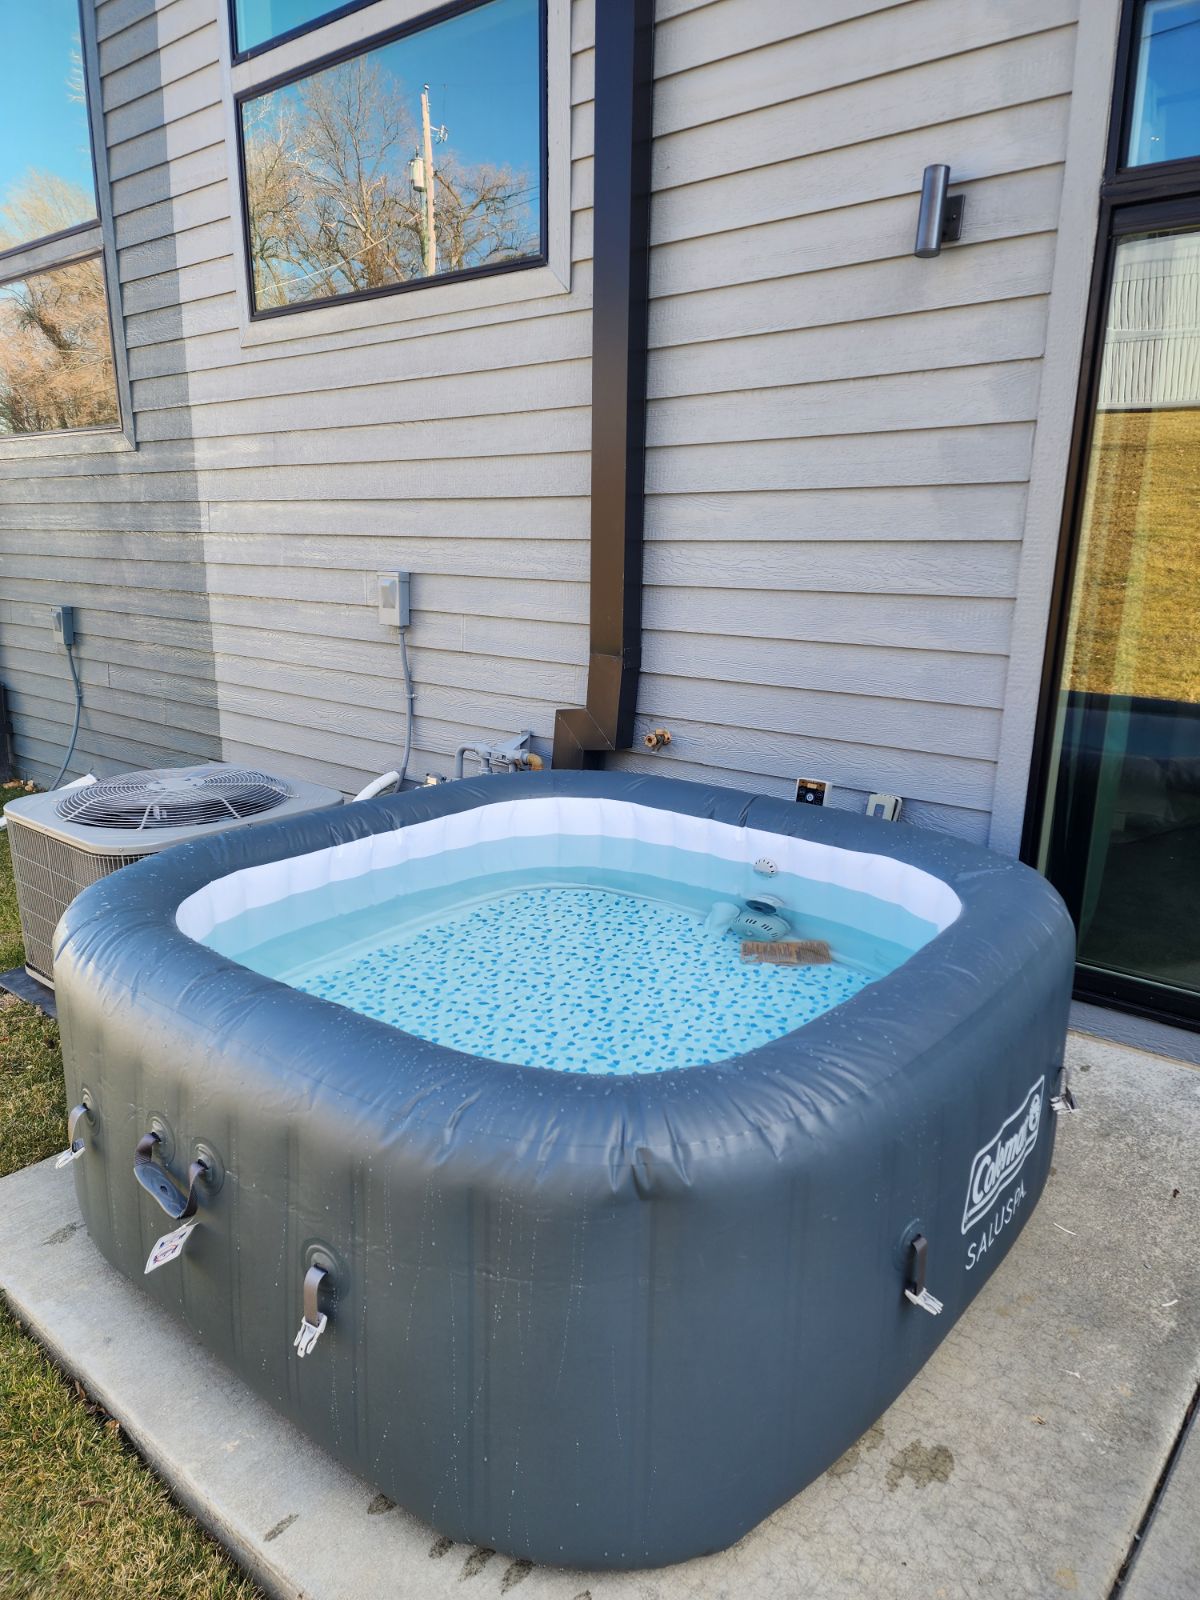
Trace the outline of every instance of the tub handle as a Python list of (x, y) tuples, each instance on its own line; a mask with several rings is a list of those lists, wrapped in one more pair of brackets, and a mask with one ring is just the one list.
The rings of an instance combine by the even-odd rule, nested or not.
[(181, 1191), (164, 1168), (155, 1164), (153, 1157), (156, 1148), (161, 1142), (161, 1135), (153, 1130), (143, 1135), (136, 1147), (134, 1165), (134, 1176), (141, 1185), (156, 1201), (168, 1216), (177, 1221), (183, 1221), (195, 1215), (198, 1208), (200, 1183), (208, 1180), (209, 1167), (207, 1162), (199, 1158), (193, 1161), (188, 1170), (188, 1189), (186, 1195)]

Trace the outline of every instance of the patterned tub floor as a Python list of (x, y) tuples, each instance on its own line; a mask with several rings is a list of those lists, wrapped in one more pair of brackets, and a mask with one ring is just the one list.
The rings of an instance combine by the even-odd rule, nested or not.
[(477, 905), (419, 933), (298, 981), (297, 987), (441, 1044), (486, 1058), (567, 1071), (607, 1074), (661, 1071), (723, 1060), (793, 1030), (860, 991), (871, 979), (847, 966), (770, 967), (743, 963), (735, 936), (706, 937), (697, 919), (660, 903), (593, 889), (547, 888), (522, 891)]

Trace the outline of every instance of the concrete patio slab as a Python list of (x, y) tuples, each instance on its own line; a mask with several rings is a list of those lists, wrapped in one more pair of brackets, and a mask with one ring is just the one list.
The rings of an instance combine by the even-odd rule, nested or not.
[[(319, 1453), (100, 1260), (79, 1220), (69, 1177), (46, 1163), (0, 1181), (0, 1285), (23, 1322), (114, 1415), (177, 1494), (273, 1594), (295, 1600), (370, 1600), (500, 1595), (521, 1585), (521, 1600), (683, 1600), (786, 1596), (788, 1600), (1043, 1600), (1059, 1594), (1106, 1600), (1136, 1538), (1200, 1377), (1200, 1072), (1159, 1058), (1076, 1035), (1070, 1050), (1083, 1113), (1060, 1127), (1056, 1167), (1043, 1201), (1014, 1251), (924, 1371), (889, 1411), (824, 1477), (726, 1553), (655, 1572), (601, 1575), (531, 1567), (498, 1553), (449, 1544)], [(1128, 1600), (1180, 1600), (1196, 1593), (1197, 1519), (1186, 1510), (1200, 1459), (1189, 1444), (1131, 1577)]]
[(1121, 1600), (1172, 1600), (1176, 1597), (1200, 1597), (1200, 1431), (1193, 1417), (1188, 1433), (1122, 1591)]

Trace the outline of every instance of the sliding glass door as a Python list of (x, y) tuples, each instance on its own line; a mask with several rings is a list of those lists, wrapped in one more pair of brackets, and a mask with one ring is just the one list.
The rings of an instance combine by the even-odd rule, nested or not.
[(1200, 1026), (1200, 0), (1144, 0), (1127, 8), (1118, 67), (1112, 143), (1101, 208), (1101, 236), (1062, 575), (1027, 840), (1027, 856), (1060, 887), (1079, 930), (1077, 992), (1084, 997)]
[(1200, 994), (1200, 228), (1135, 234), (1115, 241), (1096, 404), (1091, 431), (1053, 739), (1053, 774), (1040, 844), (1039, 865), (1066, 895), (1077, 921), (1081, 967)]

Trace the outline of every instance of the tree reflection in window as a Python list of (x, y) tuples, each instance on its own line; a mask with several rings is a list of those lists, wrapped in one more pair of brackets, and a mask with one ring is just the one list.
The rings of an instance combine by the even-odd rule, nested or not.
[[(249, 251), (257, 311), (390, 288), (420, 279), (538, 258), (542, 252), (541, 183), (540, 33), (538, 0), (494, 0), (478, 10), (398, 40), (246, 101), (241, 105)], [(412, 69), (423, 65), (443, 96), (452, 89), (456, 127), (430, 126), (430, 91)], [(435, 78), (436, 68), (454, 73), (451, 86)], [(432, 173), (426, 171), (425, 150), (432, 151)]]
[[(115, 425), (119, 422), (107, 301), (101, 259), (95, 255), (0, 284), (0, 435), (50, 432)], [(26, 182), (9, 194), (0, 212), (0, 249), (12, 238), (52, 234), (83, 207), (88, 197), (73, 184), (52, 174), (32, 172)]]

